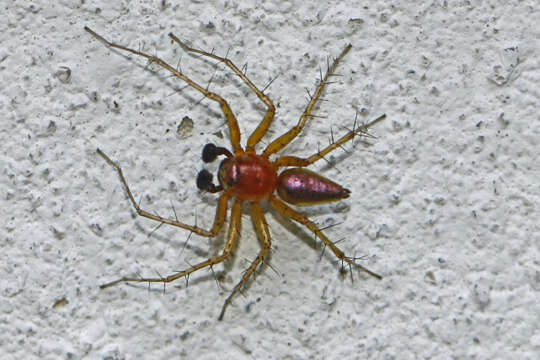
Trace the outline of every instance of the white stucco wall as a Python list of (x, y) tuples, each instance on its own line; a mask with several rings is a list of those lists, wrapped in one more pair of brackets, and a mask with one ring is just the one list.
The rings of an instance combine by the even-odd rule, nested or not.
[[(58, 1), (38, 1), (4, 1), (0, 23), (0, 144), (0, 214), (0, 358), (5, 359), (252, 359), (534, 359), (540, 352), (539, 173), (540, 13), (537, 1), (331, 1), (327, 2), (279, 1), (191, 1)], [(296, 123), (328, 57), (337, 55), (350, 42), (353, 46), (325, 98), (317, 117), (283, 154), (308, 155), (352, 126), (356, 111), (363, 122), (386, 112), (388, 119), (373, 129), (370, 145), (348, 144), (328, 157), (333, 167), (322, 161), (311, 168), (351, 189), (351, 197), (337, 204), (301, 209), (322, 227), (335, 224), (324, 232), (350, 255), (368, 255), (363, 264), (385, 277), (381, 282), (355, 272), (353, 282), (339, 275), (339, 265), (327, 250), (322, 258), (311, 233), (268, 211), (267, 218), (273, 240), (272, 258), (243, 296), (237, 296), (222, 322), (216, 321), (223, 301), (259, 248), (247, 211), (235, 260), (213, 270), (224, 275), (217, 284), (209, 270), (192, 275), (187, 289), (183, 280), (166, 286), (120, 286), (100, 291), (99, 285), (123, 275), (163, 276), (207, 258), (224, 247), (223, 234), (213, 241), (192, 235), (187, 246), (188, 232), (136, 217), (113, 170), (94, 152), (98, 146), (120, 163), (141, 206), (164, 216), (174, 216), (171, 203), (181, 221), (211, 226), (217, 196), (198, 192), (195, 185), (202, 146), (210, 141), (229, 147), (227, 128), (218, 107), (160, 69), (106, 48), (82, 30), (85, 24), (114, 41), (161, 56), (199, 82), (224, 95), (237, 115), (244, 141), (265, 113), (261, 102), (228, 70), (184, 53), (166, 37), (169, 31), (201, 48), (228, 55), (240, 66), (246, 63), (248, 76), (261, 88), (278, 75), (267, 91), (277, 106), (276, 119), (264, 144)], [(179, 137), (177, 127), (186, 115), (195, 121), (191, 132)], [(60, 298), (68, 303), (53, 308)]]

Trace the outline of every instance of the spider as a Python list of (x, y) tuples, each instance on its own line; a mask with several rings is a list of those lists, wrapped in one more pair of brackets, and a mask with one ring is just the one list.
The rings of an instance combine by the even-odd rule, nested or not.
[[(145, 58), (170, 72), (209, 99), (219, 104), (228, 125), (232, 151), (209, 143), (203, 147), (202, 158), (203, 162), (211, 162), (224, 155), (218, 170), (218, 185), (213, 183), (212, 174), (206, 170), (199, 171), (196, 182), (199, 190), (220, 194), (213, 226), (209, 230), (152, 214), (140, 208), (136, 202), (120, 166), (99, 149), (97, 151), (117, 172), (133, 207), (139, 215), (159, 222), (188, 230), (201, 236), (211, 238), (217, 235), (226, 221), (229, 200), (233, 200), (226, 243), (222, 253), (214, 256), (187, 269), (165, 277), (147, 278), (125, 277), (99, 286), (105, 288), (126, 282), (168, 283), (188, 276), (198, 270), (214, 266), (228, 259), (240, 233), (241, 226), (242, 204), (246, 201), (250, 206), (251, 216), (256, 233), (263, 246), (223, 304), (219, 317), (222, 321), (225, 312), (235, 295), (241, 290), (264, 260), (271, 248), (271, 240), (267, 224), (260, 203), (266, 201), (280, 214), (305, 226), (328, 247), (343, 265), (353, 266), (378, 279), (383, 277), (356, 263), (357, 258), (349, 257), (324, 235), (314, 222), (288, 204), (299, 206), (329, 203), (349, 197), (350, 191), (336, 183), (306, 168), (356, 136), (367, 135), (367, 129), (384, 119), (384, 114), (364, 125), (349, 131), (337, 141), (333, 141), (325, 148), (306, 158), (291, 156), (280, 156), (273, 160), (269, 158), (286, 147), (302, 130), (309, 119), (313, 117), (312, 112), (330, 78), (334, 73), (339, 63), (352, 48), (349, 43), (327, 69), (297, 124), (292, 128), (274, 140), (258, 155), (254, 148), (265, 135), (273, 120), (275, 113), (275, 107), (269, 97), (256, 87), (240, 69), (228, 58), (190, 47), (170, 32), (169, 37), (186, 51), (210, 58), (223, 63), (243, 81), (267, 107), (264, 118), (249, 137), (245, 149), (240, 144), (241, 135), (236, 118), (225, 99), (203, 87), (158, 57), (108, 41), (86, 26), (85, 30), (108, 47), (118, 49)], [(279, 174), (279, 168), (287, 168)]]

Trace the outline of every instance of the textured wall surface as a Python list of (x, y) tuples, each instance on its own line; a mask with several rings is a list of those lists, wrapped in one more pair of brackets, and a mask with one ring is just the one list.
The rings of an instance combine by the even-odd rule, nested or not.
[[(4, 1), (0, 23), (0, 171), (0, 359), (365, 359), (534, 359), (540, 351), (540, 270), (539, 181), (540, 15), (538, 1), (330, 1), (324, 2), (284, 1), (57, 1)], [(301, 209), (351, 256), (365, 256), (361, 263), (384, 277), (381, 282), (354, 271), (354, 281), (340, 275), (340, 264), (307, 230), (265, 208), (273, 242), (271, 258), (243, 294), (235, 298), (222, 322), (216, 321), (223, 302), (259, 249), (248, 209), (244, 210), (242, 236), (231, 262), (203, 271), (168, 285), (122, 285), (100, 291), (99, 285), (124, 275), (159, 276), (182, 270), (222, 250), (226, 231), (210, 240), (136, 216), (113, 169), (95, 153), (98, 146), (121, 164), (138, 202), (151, 212), (207, 227), (211, 227), (217, 196), (198, 192), (194, 179), (203, 166), (215, 174), (217, 164), (203, 165), (199, 154), (207, 142), (229, 147), (228, 129), (218, 106), (146, 60), (108, 49), (82, 29), (86, 25), (117, 42), (158, 55), (203, 85), (226, 97), (237, 116), (244, 141), (262, 118), (265, 108), (253, 93), (224, 66), (186, 54), (166, 36), (170, 32), (196, 46), (232, 58), (261, 89), (278, 75), (267, 91), (277, 107), (275, 122), (258, 149), (295, 124), (328, 61), (350, 43), (354, 46), (342, 63), (312, 121), (283, 154), (307, 156), (353, 127), (355, 113), (362, 123), (386, 112), (388, 119), (371, 130), (375, 138), (349, 143), (310, 168), (350, 188), (352, 197), (338, 203)], [(193, 120), (193, 127), (179, 126), (185, 116)]]

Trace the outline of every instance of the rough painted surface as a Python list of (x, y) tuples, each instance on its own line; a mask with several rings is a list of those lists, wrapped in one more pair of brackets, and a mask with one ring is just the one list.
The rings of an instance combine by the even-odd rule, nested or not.
[[(322, 5), (297, 0), (257, 2), (212, 1), (204, 2), (119, 1), (51, 2), (4, 1), (0, 26), (0, 144), (0, 221), (0, 358), (131, 359), (149, 358), (388, 359), (532, 359), (540, 352), (539, 177), (540, 16), (537, 1), (463, 1), (403, 2), (338, 0)], [(146, 209), (173, 217), (172, 203), (179, 219), (210, 227), (217, 196), (197, 192), (195, 184), (203, 145), (209, 142), (228, 147), (226, 126), (217, 106), (163, 72), (138, 59), (131, 60), (106, 48), (83, 31), (84, 24), (118, 42), (156, 54), (181, 67), (192, 78), (224, 95), (238, 116), (244, 141), (264, 114), (264, 106), (229, 71), (185, 54), (166, 37), (170, 31), (202, 48), (229, 55), (261, 88), (279, 74), (268, 90), (277, 107), (276, 120), (264, 144), (295, 123), (307, 102), (305, 88), (312, 90), (328, 55), (336, 55), (350, 42), (353, 46), (323, 102), (319, 115), (284, 153), (308, 156), (327, 142), (352, 127), (355, 111), (364, 122), (386, 112), (389, 118), (374, 129), (370, 147), (357, 142), (310, 168), (352, 190), (350, 198), (336, 204), (302, 209), (322, 227), (340, 223), (324, 232), (352, 256), (369, 255), (364, 265), (385, 276), (381, 282), (356, 273), (354, 282), (342, 278), (328, 250), (321, 259), (311, 234), (275, 215), (267, 215), (274, 243), (270, 267), (265, 268), (243, 297), (235, 299), (223, 322), (216, 322), (223, 301), (259, 248), (247, 213), (237, 255), (217, 287), (210, 270), (169, 286), (121, 286), (100, 292), (98, 285), (124, 274), (165, 275), (211, 256), (223, 246), (223, 235), (211, 241), (171, 228), (135, 217), (114, 172), (94, 151), (98, 146), (122, 165), (136, 197)], [(193, 130), (178, 127), (186, 116), (193, 120)]]

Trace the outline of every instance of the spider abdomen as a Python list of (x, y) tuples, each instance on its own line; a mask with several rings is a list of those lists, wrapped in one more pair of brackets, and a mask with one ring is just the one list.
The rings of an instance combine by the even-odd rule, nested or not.
[(336, 201), (348, 197), (351, 192), (338, 184), (312, 171), (302, 168), (292, 168), (284, 171), (279, 175), (278, 180), (277, 191), (281, 199), (293, 205), (309, 205), (318, 204)]

